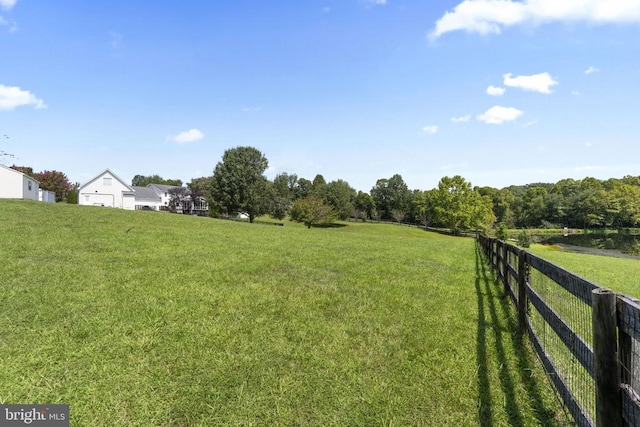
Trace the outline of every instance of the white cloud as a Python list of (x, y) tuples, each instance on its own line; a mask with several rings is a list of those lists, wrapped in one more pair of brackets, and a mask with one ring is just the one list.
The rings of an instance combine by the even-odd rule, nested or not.
[(524, 113), (522, 111), (515, 108), (511, 107), (494, 106), (482, 114), (477, 116), (478, 120), (488, 124), (501, 124), (506, 121), (511, 121), (516, 119)]
[(589, 66), (584, 72), (586, 74), (592, 74), (596, 73), (600, 71), (599, 69), (593, 66)]
[(256, 112), (261, 110), (261, 107), (252, 107), (248, 106), (243, 108), (243, 112)]
[(11, 22), (0, 16), (0, 27), (6, 26), (9, 27), (8, 30), (9, 33), (15, 33), (17, 30), (17, 24), (15, 21), (11, 21)]
[(177, 135), (172, 137), (169, 137), (166, 139), (174, 141), (180, 144), (184, 144), (194, 142), (202, 139), (205, 135), (199, 130), (194, 128), (187, 131), (182, 132)]
[(429, 36), (433, 40), (448, 32), (463, 30), (484, 35), (491, 34), (500, 34), (503, 27), (525, 24), (533, 25), (556, 21), (567, 21), (571, 22), (582, 21), (592, 23), (619, 23), (640, 22), (640, 0), (526, 0), (522, 1), (506, 0), (464, 0), (451, 11), (446, 12), (436, 23)]
[(580, 92), (576, 90), (572, 90), (571, 93), (571, 95), (575, 96), (579, 96), (580, 94)]
[(486, 89), (486, 93), (489, 95), (494, 96), (501, 96), (504, 94), (505, 90), (505, 88), (500, 87), (496, 87), (491, 85)]
[(505, 86), (514, 87), (529, 91), (533, 91), (548, 94), (552, 93), (550, 87), (559, 84), (546, 72), (528, 76), (520, 76), (512, 77), (511, 72), (503, 75), (504, 79), (503, 83)]
[(439, 128), (437, 125), (428, 125), (430, 126), (426, 126), (422, 129), (424, 133), (429, 134), (434, 134), (438, 132)]
[(0, 0), (0, 8), (7, 10), (12, 8), (16, 4), (17, 0)]
[(388, 0), (364, 0), (368, 3), (381, 5), (385, 5), (387, 1)]
[(37, 109), (41, 109), (47, 107), (43, 101), (28, 91), (21, 90), (19, 87), (5, 86), (0, 84), (0, 110), (12, 110), (17, 107), (30, 105)]
[(523, 128), (528, 127), (534, 125), (538, 123), (538, 119), (534, 119), (522, 125)]
[(454, 123), (458, 123), (467, 122), (469, 121), (471, 117), (470, 115), (465, 115), (467, 116), (453, 117), (452, 116), (451, 121)]

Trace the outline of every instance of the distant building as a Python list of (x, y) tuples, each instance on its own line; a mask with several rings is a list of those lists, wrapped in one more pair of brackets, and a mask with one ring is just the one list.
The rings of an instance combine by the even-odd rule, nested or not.
[(39, 189), (38, 200), (40, 201), (54, 203), (56, 202), (55, 198), (56, 196), (55, 192), (41, 189)]
[(78, 204), (83, 205), (109, 207), (131, 210), (135, 210), (135, 190), (129, 185), (108, 169), (107, 169), (79, 187), (78, 192)]
[(151, 188), (147, 187), (133, 186), (135, 194), (135, 210), (161, 210), (163, 205), (161, 197)]
[(204, 215), (208, 214), (209, 206), (203, 197), (192, 198), (187, 189), (182, 188), (186, 193), (172, 203), (172, 190), (180, 187), (161, 184), (150, 184), (146, 187), (133, 186), (129, 185), (108, 169), (107, 169), (79, 187), (78, 192), (78, 204), (118, 208), (130, 210), (168, 210), (173, 209), (177, 212), (182, 213)]
[(23, 173), (0, 164), (0, 198), (11, 199), (39, 200), (39, 182), (33, 178)]

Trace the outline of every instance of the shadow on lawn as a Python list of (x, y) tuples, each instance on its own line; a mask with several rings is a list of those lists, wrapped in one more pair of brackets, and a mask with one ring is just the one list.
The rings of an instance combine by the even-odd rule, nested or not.
[[(518, 380), (522, 383), (527, 394), (526, 398), (520, 400), (530, 402), (531, 409), (540, 425), (554, 424), (555, 415), (553, 411), (546, 407), (540, 392), (538, 381), (531, 374), (532, 368), (536, 362), (525, 348), (524, 338), (517, 331), (517, 325), (509, 297), (498, 287), (493, 275), (488, 273), (480, 247), (476, 245), (476, 278), (475, 283), (478, 305), (477, 360), (477, 381), (479, 394), (478, 409), (478, 418), (482, 427), (494, 426), (493, 401), (487, 361), (487, 345), (495, 346), (501, 388), (504, 395), (504, 406), (511, 426), (524, 426), (523, 416), (516, 397), (515, 382), (511, 372), (517, 371), (520, 377)], [(515, 362), (509, 360), (505, 351), (505, 341), (511, 342), (513, 352), (517, 358), (515, 369), (509, 366)], [(505, 340), (504, 334), (511, 334)]]

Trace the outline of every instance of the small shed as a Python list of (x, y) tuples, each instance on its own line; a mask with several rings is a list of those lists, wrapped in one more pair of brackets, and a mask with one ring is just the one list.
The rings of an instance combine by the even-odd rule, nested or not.
[(33, 178), (23, 173), (0, 164), (0, 198), (13, 199), (39, 200), (39, 182)]

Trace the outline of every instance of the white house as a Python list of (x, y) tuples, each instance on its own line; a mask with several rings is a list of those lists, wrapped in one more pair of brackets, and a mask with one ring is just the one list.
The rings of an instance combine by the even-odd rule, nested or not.
[(119, 208), (129, 210), (135, 210), (135, 190), (124, 181), (108, 169), (107, 169), (79, 187), (78, 192), (78, 203), (82, 205), (99, 206)]
[(135, 193), (135, 210), (154, 210), (159, 211), (163, 205), (161, 197), (151, 188), (147, 187), (133, 186)]
[(161, 200), (160, 208), (164, 210), (168, 209), (171, 198), (170, 190), (173, 188), (178, 187), (174, 185), (154, 184), (153, 183), (146, 186), (150, 189), (155, 192), (155, 193)]
[[(159, 210), (169, 210), (171, 205), (171, 201), (175, 194), (172, 195), (172, 189), (182, 189), (187, 191), (186, 194), (182, 196), (178, 202), (174, 204), (172, 208), (181, 213), (199, 215), (204, 215), (208, 214), (209, 207), (205, 197), (192, 197), (189, 190), (187, 190), (184, 187), (172, 185), (156, 184), (152, 183), (147, 186), (148, 189), (153, 190), (160, 199), (161, 200)], [(136, 200), (138, 197), (136, 194)]]
[(39, 200), (39, 182), (25, 174), (16, 170), (0, 165), (0, 198), (17, 199)]

